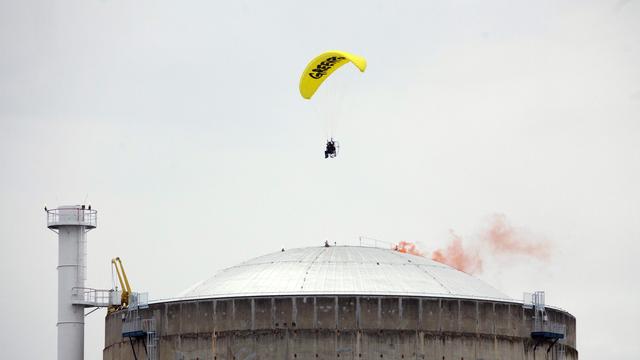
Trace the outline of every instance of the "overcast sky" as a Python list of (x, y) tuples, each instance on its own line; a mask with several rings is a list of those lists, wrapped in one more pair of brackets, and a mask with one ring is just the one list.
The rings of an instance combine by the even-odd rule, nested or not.
[[(90, 202), (99, 212), (99, 228), (89, 233), (89, 286), (111, 288), (110, 257), (123, 257), (134, 290), (149, 291), (152, 298), (168, 298), (225, 267), (278, 249), (320, 245), (327, 238), (340, 244), (355, 244), (360, 234), (392, 241), (413, 240), (426, 252), (448, 244), (450, 229), (472, 242), (492, 214), (503, 213), (513, 225), (551, 243), (554, 252), (548, 263), (518, 257), (491, 262), (479, 277), (516, 299), (524, 291), (547, 290), (547, 301), (576, 315), (580, 359), (636, 359), (640, 295), (636, 270), (640, 246), (640, 0), (444, 1), (176, 1), (144, 0), (0, 1), (0, 265), (5, 292), (0, 298), (3, 325), (0, 334), (0, 348), (6, 359), (55, 359), (56, 346), (57, 237), (45, 228), (44, 206)], [(347, 66), (324, 84), (343, 91), (343, 110), (329, 112), (300, 98), (296, 84), (307, 61), (322, 51), (336, 48), (365, 56), (370, 64), (364, 75)], [(85, 358), (102, 359), (104, 309), (87, 317)], [(342, 149), (337, 159), (323, 160), (326, 114), (331, 114)]]

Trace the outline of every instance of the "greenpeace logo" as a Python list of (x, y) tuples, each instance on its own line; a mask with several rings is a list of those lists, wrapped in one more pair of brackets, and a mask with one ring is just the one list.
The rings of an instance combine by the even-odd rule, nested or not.
[(309, 76), (315, 79), (319, 79), (324, 76), (327, 75), (327, 71), (331, 69), (334, 65), (343, 61), (346, 58), (344, 57), (333, 56), (333, 57), (328, 58), (317, 65), (309, 74)]

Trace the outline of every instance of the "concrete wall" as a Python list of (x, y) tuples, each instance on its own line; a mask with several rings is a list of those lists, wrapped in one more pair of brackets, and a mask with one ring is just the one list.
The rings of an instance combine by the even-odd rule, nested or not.
[[(534, 353), (534, 342), (530, 337), (532, 312), (518, 304), (476, 300), (424, 298), (348, 296), (317, 296), (313, 297), (276, 297), (198, 300), (152, 304), (149, 309), (139, 312), (143, 318), (155, 318), (160, 337), (159, 350), (160, 359), (211, 360), (268, 359), (367, 359), (508, 360), (557, 359), (555, 347), (547, 354), (548, 344), (540, 344)], [(106, 317), (104, 360), (134, 359), (131, 344), (121, 336), (122, 313), (115, 313)], [(575, 318), (566, 312), (547, 310), (551, 320), (563, 323), (567, 326), (567, 337), (562, 343), (565, 349), (564, 359), (577, 359), (575, 325)], [(138, 341), (133, 344), (139, 359), (146, 359), (142, 342)]]

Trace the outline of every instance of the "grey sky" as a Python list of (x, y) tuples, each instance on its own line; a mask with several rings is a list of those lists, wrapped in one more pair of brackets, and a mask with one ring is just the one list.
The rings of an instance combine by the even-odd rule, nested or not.
[[(219, 269), (280, 248), (319, 245), (327, 238), (342, 244), (356, 243), (359, 234), (390, 240), (416, 240), (425, 251), (447, 244), (449, 228), (471, 241), (492, 213), (504, 213), (513, 224), (554, 243), (554, 255), (548, 264), (518, 258), (491, 263), (480, 277), (516, 298), (524, 291), (544, 289), (550, 302), (577, 316), (580, 359), (634, 359), (640, 296), (634, 267), (640, 252), (640, 1), (333, 1), (315, 2), (293, 1), (0, 1), (0, 262), (6, 292), (0, 299), (4, 325), (0, 331), (0, 348), (7, 359), (46, 359), (55, 357), (57, 244), (55, 235), (46, 230), (42, 207), (86, 201), (99, 210), (99, 228), (89, 234), (89, 282), (94, 287), (111, 287), (110, 257), (122, 256), (135, 290), (148, 290), (153, 298), (168, 298)], [(348, 68), (325, 85), (349, 85), (336, 136), (343, 148), (335, 161), (322, 160), (324, 129), (315, 107), (299, 97), (296, 83), (305, 64), (315, 54), (335, 47), (365, 56), (370, 63), (365, 75)], [(101, 359), (104, 311), (87, 317), (86, 359)]]

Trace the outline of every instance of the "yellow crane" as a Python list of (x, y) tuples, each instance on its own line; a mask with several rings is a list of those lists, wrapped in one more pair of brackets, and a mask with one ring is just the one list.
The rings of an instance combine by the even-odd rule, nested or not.
[(115, 269), (117, 276), (119, 282), (122, 290), (121, 299), (121, 304), (118, 306), (110, 306), (108, 310), (109, 313), (122, 309), (127, 308), (129, 304), (129, 297), (132, 292), (126, 273), (121, 260), (119, 257), (117, 257), (111, 260), (112, 265)]

